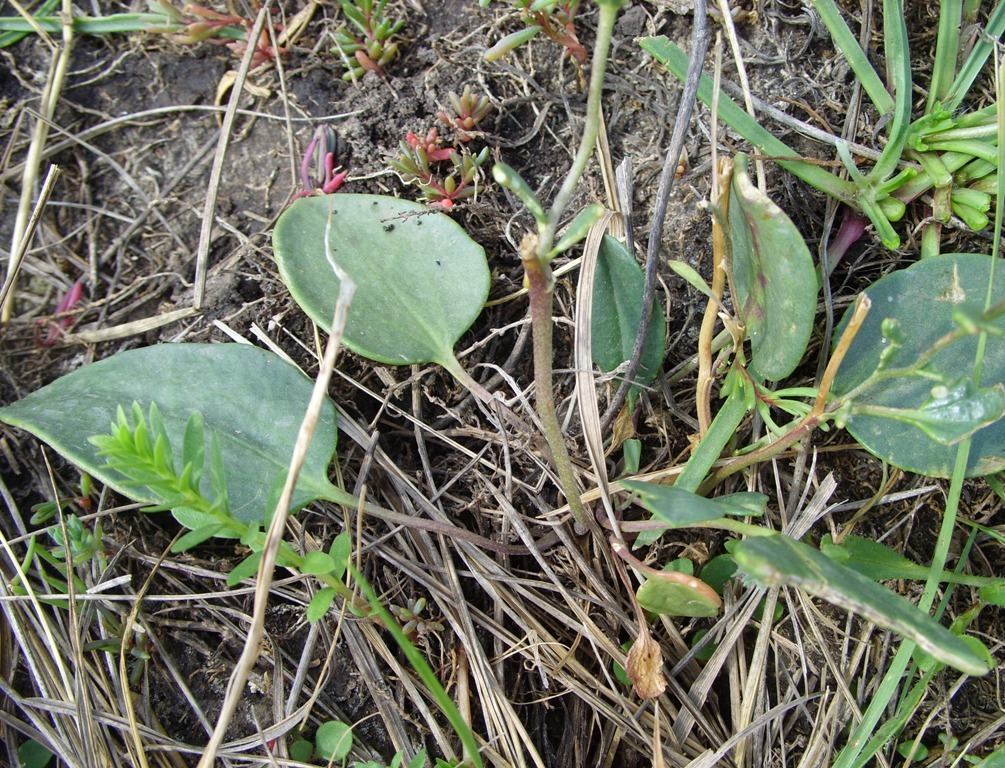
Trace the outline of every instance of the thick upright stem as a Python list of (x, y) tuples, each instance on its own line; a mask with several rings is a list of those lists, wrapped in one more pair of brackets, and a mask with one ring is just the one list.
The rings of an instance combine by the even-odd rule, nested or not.
[(533, 354), (537, 411), (552, 457), (552, 462), (558, 472), (561, 485), (577, 524), (586, 526), (586, 517), (570, 458), (557, 414), (553, 391), (553, 339), (552, 298), (553, 278), (550, 268), (538, 257), (536, 236), (528, 234), (522, 244), (522, 255), (528, 286), (533, 339)]
[(562, 488), (578, 525), (585, 528), (586, 518), (573, 468), (556, 410), (553, 391), (553, 342), (552, 301), (553, 277), (548, 262), (560, 221), (593, 152), (600, 125), (601, 98), (611, 36), (616, 15), (625, 0), (597, 0), (599, 11), (597, 35), (591, 67), (586, 119), (580, 143), (571, 168), (548, 213), (546, 225), (540, 228), (540, 236), (528, 234), (521, 245), (521, 252), (530, 298), (537, 410)]

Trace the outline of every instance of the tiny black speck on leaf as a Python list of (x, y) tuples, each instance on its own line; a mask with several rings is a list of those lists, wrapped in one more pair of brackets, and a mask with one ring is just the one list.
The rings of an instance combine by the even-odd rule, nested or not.
[(383, 228), (384, 232), (392, 232), (394, 229), (394, 225), (392, 224), (385, 224)]

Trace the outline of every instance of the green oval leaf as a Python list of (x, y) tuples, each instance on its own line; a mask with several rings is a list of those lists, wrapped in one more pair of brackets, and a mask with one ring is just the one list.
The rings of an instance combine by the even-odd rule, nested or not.
[(639, 587), (636, 594), (639, 604), (646, 610), (662, 615), (693, 617), (712, 617), (717, 615), (722, 603), (715, 591), (696, 577), (675, 571), (664, 571), (656, 575), (649, 576), (644, 584)]
[(329, 331), (340, 283), (326, 254), (325, 233), (331, 208), (331, 256), (357, 285), (342, 341), (351, 350), (377, 362), (398, 365), (453, 361), (453, 345), (478, 317), (488, 295), (490, 276), (483, 249), (452, 219), (416, 203), (385, 196), (342, 194), (298, 199), (281, 215), (274, 232), (275, 257), (282, 277), (296, 301), (319, 327)]
[[(927, 364), (924, 375), (897, 376), (883, 380), (855, 397), (846, 428), (867, 450), (899, 468), (933, 477), (949, 477), (958, 449), (932, 439), (922, 426), (942, 437), (946, 426), (956, 422), (957, 435), (974, 430), (992, 414), (999, 397), (987, 392), (1005, 381), (1005, 337), (987, 336), (980, 390), (970, 390), (977, 397), (960, 401), (948, 420), (938, 410), (946, 401), (933, 397), (933, 387), (940, 384), (950, 388), (963, 377), (972, 377), (978, 340), (976, 336), (965, 337), (938, 351)], [(936, 341), (957, 328), (953, 313), (964, 316), (958, 307), (965, 303), (983, 306), (991, 277), (992, 257), (980, 254), (946, 254), (932, 257), (883, 277), (866, 291), (873, 305), (840, 367), (833, 386), (834, 395), (842, 396), (861, 384), (880, 366), (887, 370), (903, 368), (917, 361)], [(1005, 424), (999, 420), (973, 433), (966, 476), (981, 476), (1005, 469)], [(897, 413), (875, 409), (920, 410), (919, 417), (933, 423), (919, 424), (897, 419)], [(998, 268), (994, 272), (993, 297), (1005, 296), (1005, 270)], [(992, 326), (1005, 332), (1005, 318), (997, 317)], [(979, 400), (990, 396), (993, 402), (990, 408)], [(847, 324), (847, 314), (836, 335), (836, 339)]]
[[(216, 436), (222, 453), (230, 510), (242, 522), (263, 522), (271, 517), (272, 507), (266, 504), (273, 484), (286, 473), (300, 424), (311, 395), (312, 382), (278, 356), (261, 348), (240, 344), (163, 344), (129, 351), (83, 367), (0, 410), (0, 421), (24, 429), (47, 443), (80, 468), (131, 499), (157, 504), (163, 501), (145, 485), (122, 485), (122, 476), (105, 468), (105, 460), (88, 438), (109, 433), (120, 405), (128, 412), (136, 401), (145, 413), (155, 401), (171, 443), (179, 449), (185, 442), (186, 426), (192, 413), (201, 413), (206, 434)], [(317, 498), (329, 497), (333, 490), (326, 473), (335, 448), (337, 432), (335, 406), (329, 399), (325, 404), (293, 498), (294, 510)], [(200, 488), (210, 498), (208, 473), (200, 480)], [(189, 445), (184, 452), (188, 458), (199, 454)]]
[(334, 761), (340, 761), (346, 758), (351, 750), (353, 742), (353, 735), (350, 727), (346, 724), (339, 721), (327, 721), (318, 728), (315, 737), (316, 753), (320, 759), (327, 762)]
[(320, 575), (330, 573), (334, 571), (336, 567), (336, 562), (330, 555), (321, 551), (310, 551), (304, 557), (300, 569), (301, 573), (306, 574)]
[(750, 370), (769, 381), (778, 381), (789, 375), (801, 360), (813, 329), (818, 282), (811, 254), (798, 230), (785, 213), (752, 183), (746, 171), (746, 157), (738, 155), (734, 166), (729, 212), (732, 284), (737, 315), (745, 325), (752, 349)]
[(309, 622), (314, 623), (321, 620), (330, 608), (336, 596), (336, 590), (331, 587), (325, 587), (318, 591), (313, 597), (309, 603), (306, 610), (306, 616)]
[(972, 675), (985, 675), (989, 670), (985, 655), (975, 652), (970, 644), (952, 633), (912, 603), (857, 572), (834, 561), (812, 547), (786, 536), (773, 535), (748, 538), (738, 543), (733, 555), (739, 568), (754, 582), (764, 587), (791, 586), (860, 615), (880, 627), (891, 630), (917, 644), (920, 649), (938, 661)]
[[(634, 258), (620, 242), (609, 235), (605, 235), (598, 251), (593, 300), (592, 337), (592, 360), (603, 372), (612, 372), (630, 359), (635, 343), (642, 307), (644, 274)], [(659, 303), (654, 300), (651, 320), (635, 382), (629, 396), (636, 397), (641, 388), (654, 381), (664, 358), (666, 339), (665, 316)]]

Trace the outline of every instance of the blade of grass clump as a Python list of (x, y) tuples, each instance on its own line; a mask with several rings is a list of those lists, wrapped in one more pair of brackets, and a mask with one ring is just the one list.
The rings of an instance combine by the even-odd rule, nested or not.
[(992, 12), (982, 33), (978, 37), (970, 53), (945, 97), (945, 108), (947, 112), (952, 113), (956, 111), (968, 93), (974, 81), (982, 70), (995, 45), (1005, 30), (1005, 2), (999, 2)]
[(882, 80), (873, 68), (861, 46), (851, 31), (833, 0), (813, 0), (812, 5), (819, 14), (836, 45), (844, 56), (869, 98), (882, 115), (891, 114), (894, 110), (894, 100), (888, 92)]
[(477, 318), (488, 295), (490, 276), (483, 249), (452, 219), (417, 203), (384, 196), (340, 194), (334, 196), (303, 198), (294, 202), (278, 221), (274, 234), (275, 254), (280, 272), (296, 301), (319, 327), (327, 330), (340, 283), (325, 253), (325, 227), (330, 206), (332, 211), (331, 254), (356, 283), (357, 289), (343, 342), (351, 350), (374, 361), (394, 365), (438, 363), (469, 386), (471, 381), (454, 356), (453, 345)]
[[(725, 94), (720, 93), (718, 103), (718, 113), (720, 119), (765, 153), (773, 156), (776, 163), (794, 175), (835, 198), (855, 207), (858, 190), (854, 184), (840, 178), (816, 165), (792, 158), (799, 158), (799, 153), (774, 136)], [(669, 69), (674, 76), (683, 81), (686, 76), (689, 58), (665, 36), (643, 38), (639, 45)], [(711, 106), (713, 94), (713, 82), (708, 76), (702, 75), (699, 82), (698, 96), (707, 106)]]

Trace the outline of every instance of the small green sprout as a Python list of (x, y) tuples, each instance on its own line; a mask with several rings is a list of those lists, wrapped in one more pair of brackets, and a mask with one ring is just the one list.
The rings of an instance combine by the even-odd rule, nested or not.
[[(518, 47), (540, 33), (564, 47), (578, 65), (583, 65), (587, 58), (587, 50), (577, 37), (574, 22), (581, 0), (513, 0), (513, 5), (519, 12), (526, 27), (502, 38), (483, 55), (487, 61), (495, 61)], [(482, 7), (487, 6), (490, 0), (479, 0)]]
[(423, 642), (428, 634), (443, 631), (444, 627), (442, 622), (434, 619), (423, 617), (427, 602), (425, 598), (417, 598), (405, 607), (393, 605), (388, 608), (398, 621), (402, 622), (402, 632), (412, 642)]
[(340, 0), (343, 12), (349, 23), (341, 26), (334, 34), (336, 47), (331, 51), (339, 54), (346, 71), (342, 79), (355, 82), (369, 72), (373, 72), (384, 78), (384, 67), (394, 59), (398, 51), (397, 37), (404, 24), (404, 20), (392, 20), (383, 15), (387, 0)]

